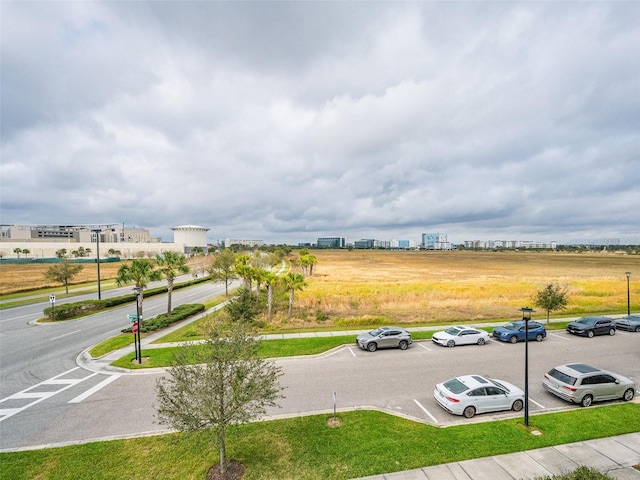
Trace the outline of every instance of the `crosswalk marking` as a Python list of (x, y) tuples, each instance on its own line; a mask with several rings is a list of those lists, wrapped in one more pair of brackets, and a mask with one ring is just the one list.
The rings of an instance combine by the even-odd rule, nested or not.
[[(23, 401), (27, 402), (23, 405), (16, 407), (0, 408), (0, 422), (36, 404), (97, 375), (97, 372), (81, 378), (61, 378), (79, 369), (79, 366), (62, 373), (0, 400), (0, 404), (10, 401), (18, 402)], [(37, 390), (47, 387), (53, 386), (58, 387), (54, 390), (42, 391)], [(110, 378), (104, 381), (100, 385), (105, 386), (116, 378)], [(73, 400), (79, 399), (75, 403), (82, 401), (81, 395)], [(95, 388), (88, 391), (95, 393)], [(120, 375), (113, 375), (117, 377)]]

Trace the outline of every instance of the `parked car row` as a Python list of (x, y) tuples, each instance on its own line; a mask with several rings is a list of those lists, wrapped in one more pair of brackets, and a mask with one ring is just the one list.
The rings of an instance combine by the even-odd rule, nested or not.
[[(449, 413), (471, 418), (477, 414), (507, 410), (522, 411), (525, 399), (523, 390), (508, 382), (479, 375), (463, 375), (435, 385), (433, 396), (437, 403)], [(586, 407), (597, 401), (621, 399), (628, 402), (634, 398), (637, 386), (630, 378), (582, 363), (573, 363), (554, 367), (545, 374), (542, 383), (543, 389), (564, 400)], [(513, 321), (493, 330), (491, 336), (485, 331), (465, 326), (454, 326), (433, 334), (432, 341), (437, 344), (451, 348), (460, 345), (485, 345), (491, 338), (506, 342), (515, 343), (526, 340), (542, 342), (548, 335), (543, 323), (534, 321)], [(566, 332), (591, 338), (596, 335), (614, 335), (617, 328), (640, 333), (640, 315), (629, 315), (614, 321), (608, 317), (598, 316), (582, 317), (566, 326)], [(358, 347), (373, 352), (380, 348), (396, 347), (405, 350), (412, 344), (411, 334), (405, 328), (385, 326), (357, 336), (356, 343)]]
[[(542, 342), (548, 335), (545, 327), (541, 322), (518, 320), (493, 329), (491, 336), (485, 331), (473, 327), (463, 326), (453, 326), (432, 335), (432, 341), (437, 344), (451, 348), (460, 345), (485, 345), (491, 338), (505, 342), (516, 343), (524, 340)], [(585, 316), (567, 325), (566, 330), (570, 334), (585, 336), (590, 338), (599, 335), (615, 335), (616, 329), (640, 332), (640, 315), (629, 315), (616, 320), (603, 316)], [(411, 333), (403, 328), (392, 326), (383, 326), (366, 333), (358, 335), (356, 339), (356, 345), (360, 348), (373, 352), (380, 348), (399, 348), (405, 351), (412, 343)]]

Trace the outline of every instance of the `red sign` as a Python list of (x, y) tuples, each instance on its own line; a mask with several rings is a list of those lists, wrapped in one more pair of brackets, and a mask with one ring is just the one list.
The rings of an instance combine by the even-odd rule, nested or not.
[(132, 325), (132, 331), (133, 333), (137, 333), (138, 331), (138, 322), (134, 322)]

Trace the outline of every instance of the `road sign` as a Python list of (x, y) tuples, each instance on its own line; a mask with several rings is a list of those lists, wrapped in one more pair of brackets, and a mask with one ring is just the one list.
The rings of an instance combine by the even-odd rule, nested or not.
[(138, 319), (142, 319), (142, 318), (141, 314), (138, 318), (138, 315), (127, 315), (128, 318), (132, 323), (137, 321)]
[(132, 326), (132, 331), (133, 333), (137, 333), (138, 331), (138, 322), (134, 322)]
[(49, 299), (51, 303), (55, 303), (55, 295), (51, 294), (49, 298)]

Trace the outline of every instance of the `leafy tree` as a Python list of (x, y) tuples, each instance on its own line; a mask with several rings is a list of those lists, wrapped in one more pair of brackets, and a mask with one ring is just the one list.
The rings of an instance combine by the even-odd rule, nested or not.
[(171, 303), (172, 293), (175, 277), (181, 274), (185, 274), (189, 272), (189, 267), (186, 262), (186, 258), (184, 255), (174, 252), (168, 252), (156, 256), (156, 261), (157, 271), (159, 271), (166, 277), (168, 293), (167, 318), (171, 316), (172, 307)]
[(61, 262), (50, 267), (45, 271), (44, 275), (46, 279), (57, 283), (61, 283), (65, 286), (65, 290), (67, 294), (69, 293), (68, 288), (70, 280), (75, 276), (83, 269), (83, 265), (72, 262), (68, 259), (64, 258)]
[(547, 314), (547, 325), (550, 321), (550, 312), (556, 310), (561, 310), (565, 308), (568, 302), (568, 293), (566, 287), (562, 287), (556, 284), (552, 284), (550, 283), (536, 293), (533, 298), (533, 301), (535, 305), (546, 310)]
[(225, 293), (228, 297), (228, 286), (231, 280), (237, 278), (234, 268), (235, 264), (236, 254), (230, 249), (224, 249), (214, 254), (213, 259), (208, 271), (211, 278), (215, 281), (224, 281), (225, 285)]
[[(149, 259), (135, 259), (129, 264), (123, 264), (119, 269), (117, 273), (116, 280), (117, 285), (120, 286), (129, 283), (134, 283), (137, 288), (144, 289), (150, 281), (156, 281), (161, 279), (162, 275), (159, 271), (155, 270), (155, 262)], [(143, 293), (141, 293), (139, 299), (139, 309), (141, 316), (143, 311)]]
[(22, 249), (20, 248), (16, 248), (12, 251), (16, 254), (17, 254), (17, 257), (20, 258), (20, 254), (22, 253)]
[(29, 249), (22, 249), (22, 252), (25, 256), (29, 254), (30, 253), (31, 253)]
[(302, 290), (307, 285), (302, 274), (297, 274), (292, 272), (288, 272), (283, 278), (282, 276), (282, 281), (286, 287), (289, 293), (289, 300), (288, 315), (291, 319), (294, 299), (294, 292), (297, 290)]
[(67, 253), (67, 250), (63, 248), (56, 251), (55, 254), (57, 258), (62, 258), (66, 257)]
[(219, 467), (222, 474), (227, 471), (226, 432), (229, 427), (250, 422), (265, 415), (268, 407), (277, 407), (277, 401), (283, 397), (278, 379), (282, 374), (280, 368), (259, 356), (258, 344), (247, 323), (217, 321), (209, 326), (206, 343), (195, 343), (178, 350), (174, 357), (174, 367), (169, 370), (169, 376), (157, 379), (156, 386), (159, 422), (180, 431), (201, 431), (210, 428), (214, 434), (212, 441), (219, 451)]
[(260, 312), (260, 307), (257, 298), (253, 296), (251, 292), (244, 288), (240, 288), (236, 297), (227, 304), (224, 310), (231, 321), (240, 321), (250, 323), (257, 317)]

